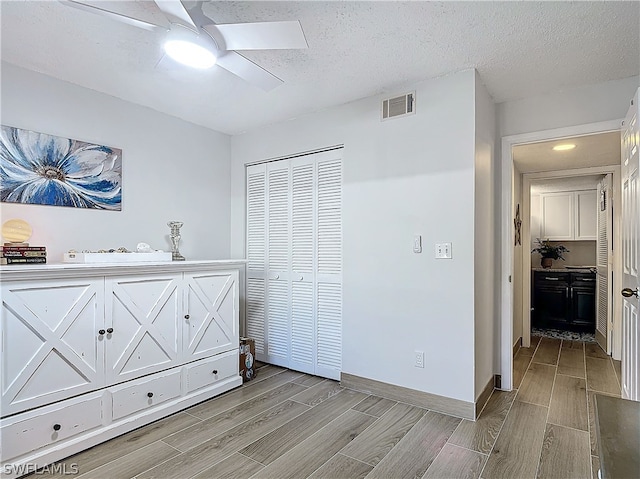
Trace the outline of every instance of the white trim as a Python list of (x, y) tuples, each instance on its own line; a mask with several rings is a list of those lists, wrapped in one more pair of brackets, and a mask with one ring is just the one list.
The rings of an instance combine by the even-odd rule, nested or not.
[(502, 390), (512, 390), (513, 362), (513, 286), (509, 279), (513, 276), (513, 224), (511, 215), (512, 203), (512, 184), (513, 166), (512, 147), (519, 144), (531, 143), (561, 138), (578, 136), (620, 130), (622, 119), (601, 122), (519, 134), (502, 137), (501, 186), (501, 239), (502, 251), (500, 285), (501, 296), (500, 307), (501, 316), (500, 359), (500, 373), (502, 377)]
[(278, 161), (289, 160), (300, 157), (313, 155), (319, 153), (336, 150), (344, 148), (344, 144), (338, 144), (317, 149), (300, 152), (282, 156), (263, 159), (251, 162), (244, 163), (245, 171), (245, 182), (246, 180), (246, 168), (251, 166)]

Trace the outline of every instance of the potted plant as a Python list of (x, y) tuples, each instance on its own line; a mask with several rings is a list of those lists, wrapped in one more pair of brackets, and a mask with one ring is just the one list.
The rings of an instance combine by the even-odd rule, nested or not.
[(558, 259), (565, 260), (563, 254), (570, 251), (563, 245), (553, 245), (548, 239), (544, 240), (537, 238), (537, 242), (538, 246), (532, 250), (532, 254), (534, 252), (541, 254), (541, 266), (544, 268), (550, 268), (554, 259)]

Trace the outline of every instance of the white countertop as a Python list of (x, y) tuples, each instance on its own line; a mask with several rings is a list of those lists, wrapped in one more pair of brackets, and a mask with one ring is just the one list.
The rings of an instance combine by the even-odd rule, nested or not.
[(248, 260), (240, 259), (230, 259), (228, 260), (190, 260), (186, 261), (123, 263), (99, 263), (89, 264), (67, 263), (32, 264), (0, 265), (0, 281), (52, 279), (57, 278), (73, 278), (95, 276), (103, 276), (127, 274), (137, 274), (183, 272), (195, 272), (216, 269), (243, 269)]
[(577, 272), (581, 273), (588, 272), (596, 272), (596, 266), (585, 266), (583, 267), (573, 267), (551, 268), (533, 267), (531, 271), (554, 272), (565, 272), (563, 273)]

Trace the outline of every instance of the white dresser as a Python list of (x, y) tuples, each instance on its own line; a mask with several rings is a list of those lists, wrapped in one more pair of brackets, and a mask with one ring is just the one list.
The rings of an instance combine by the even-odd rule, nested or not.
[(239, 322), (239, 277), (245, 261), (186, 261), (182, 262), (105, 265), (55, 265), (4, 267), (0, 270), (2, 303), (0, 324), (1, 477), (16, 477), (129, 431), (241, 385), (238, 366)]

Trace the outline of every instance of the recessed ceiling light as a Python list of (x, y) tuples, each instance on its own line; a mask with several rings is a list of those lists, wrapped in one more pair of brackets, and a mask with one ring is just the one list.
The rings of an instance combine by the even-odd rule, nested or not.
[(574, 149), (577, 146), (574, 144), (560, 144), (553, 147), (554, 152), (555, 151), (565, 151)]

